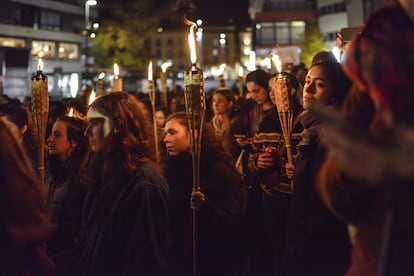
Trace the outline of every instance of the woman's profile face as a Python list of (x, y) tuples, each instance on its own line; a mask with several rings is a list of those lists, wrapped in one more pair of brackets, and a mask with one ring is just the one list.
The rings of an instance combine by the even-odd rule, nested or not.
[(255, 82), (253, 81), (251, 81), (246, 83), (246, 87), (249, 93), (251, 93), (252, 97), (258, 105), (264, 104), (269, 101), (269, 94), (267, 90), (263, 87), (259, 85)]
[(215, 115), (227, 114), (230, 110), (232, 106), (232, 102), (230, 101), (224, 96), (221, 94), (217, 93), (213, 95), (212, 104), (213, 111)]
[(166, 146), (167, 151), (170, 156), (177, 156), (181, 155), (190, 151), (190, 145), (191, 141), (190, 139), (190, 135), (187, 129), (180, 123), (178, 119), (173, 119), (166, 122), (165, 129), (165, 136), (163, 140)]
[(94, 152), (99, 152), (106, 148), (109, 144), (111, 142), (111, 138), (114, 131), (113, 122), (109, 117), (103, 114), (91, 107), (87, 112), (87, 116), (88, 124), (85, 130), (84, 135), (87, 137), (91, 151)]
[(328, 76), (321, 66), (312, 66), (309, 70), (305, 79), (305, 82), (303, 90), (303, 107), (306, 111), (314, 103), (329, 104), (331, 103), (333, 92), (333, 83), (329, 80)]
[(163, 111), (156, 111), (154, 115), (156, 126), (159, 128), (163, 128), (165, 125), (166, 121), (166, 117)]
[(47, 140), (47, 146), (49, 155), (53, 155), (57, 157), (60, 161), (65, 161), (69, 158), (72, 151), (75, 147), (76, 143), (72, 141), (69, 141), (67, 133), (67, 123), (60, 121), (56, 121), (53, 126), (51, 133)]

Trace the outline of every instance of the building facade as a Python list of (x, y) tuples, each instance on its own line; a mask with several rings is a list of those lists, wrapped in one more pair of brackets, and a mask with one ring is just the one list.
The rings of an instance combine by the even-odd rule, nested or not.
[[(43, 71), (48, 77), (49, 94), (53, 97), (66, 97), (75, 96), (80, 88), (81, 73), (84, 69), (85, 62), (82, 58), (81, 50), (89, 38), (86, 34), (85, 17), (86, 10), (90, 8), (84, 1), (70, 0), (62, 1), (40, 0), (33, 1), (29, 0), (6, 0), (0, 12), (0, 60), (2, 67), (0, 92), (14, 98), (22, 100), (30, 94), (30, 76), (37, 71), (38, 59), (42, 59), (44, 66)], [(96, 15), (96, 11), (91, 11), (91, 19)]]
[[(196, 36), (197, 65), (202, 69), (207, 81), (217, 80), (222, 75), (226, 81), (237, 80), (239, 76), (240, 68), (245, 72), (249, 62), (249, 56), (252, 50), (251, 31), (250, 27), (240, 28), (233, 26), (203, 26), (200, 20)], [(171, 67), (169, 67), (169, 76), (175, 79), (182, 80), (182, 72), (190, 66), (190, 56), (188, 40), (188, 35), (189, 29), (169, 30), (161, 29), (151, 37), (150, 41), (151, 55), (156, 61), (157, 67), (166, 62), (171, 62)]]
[(278, 55), (284, 67), (290, 67), (299, 63), (300, 48), (299, 45), (303, 39), (303, 37), (307, 24), (315, 23), (318, 19), (318, 13), (315, 1), (301, 0), (292, 1), (272, 0), (251, 0), (250, 16), (254, 26), (253, 33), (252, 32), (254, 49), (257, 59), (256, 64), (260, 67), (266, 67), (270, 70), (274, 65), (270, 62), (270, 57), (273, 53)]
[(275, 53), (279, 55), (283, 64), (292, 64), (299, 63), (298, 56), (301, 50), (297, 45), (302, 41), (306, 25), (317, 22), (321, 33), (329, 47), (334, 49), (337, 33), (344, 28), (351, 28), (360, 26), (372, 12), (386, 4), (387, 0), (358, 0), (354, 1), (336, 0), (293, 0), (289, 1), (277, 0), (250, 0), (250, 16), (254, 26), (253, 35), (253, 47), (257, 57), (257, 65), (270, 67), (268, 56)]

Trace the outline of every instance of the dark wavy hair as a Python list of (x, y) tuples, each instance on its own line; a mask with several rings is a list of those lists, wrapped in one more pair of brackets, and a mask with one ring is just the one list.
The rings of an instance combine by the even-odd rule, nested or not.
[(23, 142), (24, 148), (28, 155), (34, 155), (37, 150), (38, 141), (35, 133), (34, 132), (34, 125), (32, 121), (31, 115), (26, 108), (21, 105), (17, 105), (8, 103), (6, 104), (0, 104), (0, 116), (4, 116), (8, 118), (12, 122), (20, 129), (26, 125), (27, 129), (25, 133), (22, 138), (23, 138)]
[(265, 70), (258, 69), (256, 70), (251, 72), (247, 74), (245, 82), (254, 82), (258, 85), (264, 88), (268, 91), (269, 91), (268, 86), (269, 79), (271, 78), (271, 75), (264, 71)]
[(109, 173), (118, 170), (128, 174), (132, 174), (136, 172), (144, 162), (155, 161), (154, 138), (154, 134), (152, 131), (151, 123), (141, 110), (138, 101), (134, 95), (121, 92), (116, 92), (104, 95), (97, 98), (89, 107), (107, 116), (113, 121), (114, 127), (117, 131), (112, 134), (112, 142), (108, 147), (104, 149), (104, 172)]
[(53, 178), (65, 178), (67, 173), (72, 174), (76, 168), (78, 170), (83, 163), (85, 159), (86, 155), (88, 151), (88, 145), (87, 140), (84, 136), (85, 126), (86, 128), (86, 123), (84, 119), (78, 117), (62, 116), (55, 121), (65, 123), (67, 130), (67, 137), (68, 141), (74, 142), (77, 144), (64, 164), (62, 164), (56, 156), (52, 155), (48, 155), (48, 171)]
[(309, 70), (313, 67), (318, 66), (322, 68), (327, 76), (329, 81), (333, 84), (333, 96), (331, 104), (338, 107), (342, 106), (343, 103), (346, 96), (349, 92), (353, 83), (350, 80), (345, 74), (340, 63), (336, 59), (332, 52), (325, 51), (321, 51), (314, 56), (311, 64)]

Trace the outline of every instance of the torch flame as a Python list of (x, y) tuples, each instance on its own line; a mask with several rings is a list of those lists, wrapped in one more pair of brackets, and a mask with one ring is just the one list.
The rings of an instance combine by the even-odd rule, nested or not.
[(119, 76), (119, 67), (117, 63), (114, 63), (114, 76), (117, 77)]
[(161, 69), (163, 73), (165, 73), (168, 67), (172, 65), (171, 62), (167, 62), (165, 64), (164, 62), (161, 66)]
[(196, 23), (189, 21), (191, 22), (190, 31), (189, 36), (188, 34), (188, 39), (190, 50), (190, 60), (192, 65), (195, 65), (197, 60), (196, 51), (195, 40), (194, 33), (194, 29), (198, 27), (197, 26)]
[(243, 67), (241, 65), (238, 70), (238, 75), (239, 77), (243, 77), (244, 73)]
[(282, 64), (280, 60), (278, 55), (273, 55), (272, 57), (272, 61), (273, 61), (275, 65), (277, 70), (279, 73), (282, 72)]
[(148, 81), (153, 81), (153, 72), (152, 65), (152, 61), (150, 61), (148, 67)]
[[(103, 72), (101, 72), (98, 77), (99, 79), (103, 79), (105, 77), (105, 73)], [(119, 69), (118, 68), (118, 70), (119, 70)]]
[(44, 66), (43, 62), (41, 58), (39, 58), (38, 63), (38, 71), (42, 71)]
[(71, 107), (68, 113), (68, 115), (69, 117), (73, 117), (74, 111), (73, 107)]
[(96, 94), (94, 89), (92, 89), (89, 97), (88, 104), (89, 105), (91, 105), (94, 101), (96, 97)]

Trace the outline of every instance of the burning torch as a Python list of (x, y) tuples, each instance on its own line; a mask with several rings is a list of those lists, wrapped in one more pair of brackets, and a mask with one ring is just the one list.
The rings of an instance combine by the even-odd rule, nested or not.
[[(274, 80), (274, 93), (276, 105), (278, 112), (280, 122), (282, 129), (287, 155), (288, 163), (293, 165), (293, 157), (291, 145), (292, 119), (293, 120), (292, 104), (291, 85), (290, 81), (288, 76), (282, 74), (282, 63), (277, 55), (273, 55), (272, 59), (276, 67), (278, 72)], [(291, 187), (293, 190), (293, 181)]]
[(47, 76), (42, 72), (43, 67), (43, 63), (41, 59), (39, 59), (37, 72), (31, 78), (31, 101), (32, 111), (34, 114), (35, 121), (37, 129), (38, 139), (38, 169), (40, 181), (43, 188), (45, 183), (45, 150), (46, 130), (48, 117), (49, 105), (48, 82)]
[(153, 128), (154, 133), (155, 153), (156, 158), (158, 159), (159, 155), (158, 139), (157, 128), (155, 117), (155, 111), (156, 97), (153, 80), (153, 76), (152, 61), (149, 62), (148, 71), (148, 93), (150, 98), (152, 110)]
[[(193, 177), (193, 192), (200, 191), (199, 175), (200, 171), (200, 156), (202, 132), (205, 113), (206, 109), (206, 105), (204, 89), (204, 79), (202, 70), (196, 66), (197, 57), (196, 54), (195, 45), (194, 30), (197, 26), (195, 23), (187, 20), (190, 26), (190, 32), (188, 36), (190, 51), (190, 56), (191, 64), (190, 68), (184, 71), (184, 83), (185, 87), (184, 91), (185, 99), (185, 106), (189, 125), (191, 142)], [(197, 254), (197, 232), (198, 234), (197, 225), (197, 211), (193, 209), (193, 275), (198, 275)]]
[(113, 83), (112, 92), (117, 92), (122, 91), (123, 84), (122, 79), (119, 75), (119, 67), (117, 63), (114, 63), (114, 76)]
[(167, 69), (170, 65), (171, 67), (171, 62), (166, 62), (161, 65), (161, 72), (160, 76), (161, 82), (162, 92), (162, 96), (163, 106), (166, 107), (167, 107), (168, 103), (168, 97), (167, 76)]

